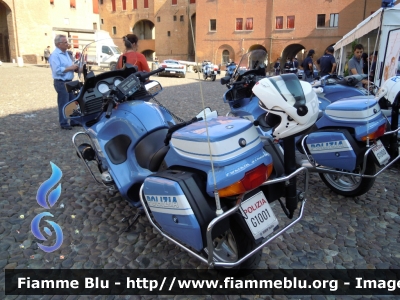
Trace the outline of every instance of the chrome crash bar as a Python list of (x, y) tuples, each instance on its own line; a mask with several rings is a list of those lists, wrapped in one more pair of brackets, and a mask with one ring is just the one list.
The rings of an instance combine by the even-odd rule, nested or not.
[[(336, 170), (331, 168), (317, 165), (311, 155), (308, 154), (305, 147), (305, 141), (308, 136), (309, 135), (305, 135), (301, 142), (301, 146), (303, 151), (306, 156), (308, 161), (312, 166), (306, 168), (311, 172), (325, 173), (338, 174), (348, 175), (361, 177), (368, 178), (375, 178), (397, 161), (400, 157), (400, 153), (389, 163), (383, 167), (375, 174), (371, 175), (365, 174), (367, 160), (369, 153), (378, 145), (373, 145), (365, 152), (363, 160), (363, 167), (360, 173), (355, 173), (343, 171)], [(395, 130), (386, 132), (384, 135), (389, 135), (398, 133), (400, 131), (400, 127)]]
[(95, 181), (99, 184), (105, 187), (110, 188), (102, 182), (97, 179), (89, 166), (87, 162), (82, 156), (76, 144), (76, 137), (79, 135), (85, 135), (90, 141), (92, 146), (94, 144), (92, 139), (91, 138), (87, 133), (83, 132), (78, 132), (74, 134), (72, 138), (72, 142), (74, 146), (79, 157), (81, 158), (89, 172), (92, 176)]
[(143, 183), (140, 189), (140, 200), (141, 202), (147, 217), (152, 225), (161, 235), (191, 254), (210, 267), (220, 266), (233, 267), (238, 265), (253, 255), (272, 241), (300, 221), (303, 215), (306, 200), (307, 189), (308, 191), (309, 173), (306, 167), (301, 167), (289, 175), (270, 180), (265, 181), (261, 186), (287, 181), (297, 175), (301, 172), (305, 172), (304, 189), (304, 197), (299, 212), (299, 216), (286, 226), (243, 257), (237, 261), (232, 263), (214, 261), (213, 252), (214, 254), (214, 247), (212, 241), (212, 229), (218, 222), (239, 210), (242, 201), (248, 192), (240, 195), (234, 207), (215, 218), (209, 223), (206, 234), (208, 255), (208, 259), (205, 258), (163, 232), (159, 226), (153, 222), (144, 199), (143, 196)]

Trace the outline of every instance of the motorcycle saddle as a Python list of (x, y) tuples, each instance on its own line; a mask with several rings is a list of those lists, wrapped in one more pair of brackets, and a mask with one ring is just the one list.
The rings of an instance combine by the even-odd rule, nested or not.
[(155, 172), (159, 169), (163, 160), (169, 149), (169, 146), (165, 146), (164, 141), (166, 134), (167, 136), (168, 128), (163, 128), (152, 132), (146, 136), (136, 145), (135, 149), (135, 153), (136, 159), (138, 163), (141, 167), (149, 170)]

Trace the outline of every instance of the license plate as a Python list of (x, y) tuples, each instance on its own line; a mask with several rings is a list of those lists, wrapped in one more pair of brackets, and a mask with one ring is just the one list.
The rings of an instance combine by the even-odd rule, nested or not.
[(376, 146), (372, 149), (373, 153), (381, 166), (386, 164), (389, 162), (390, 158), (390, 157), (381, 141), (379, 139), (376, 143)]
[(272, 233), (274, 229), (278, 224), (278, 221), (275, 216), (263, 192), (260, 192), (255, 195), (244, 201), (241, 205), (240, 211), (255, 239), (263, 237), (264, 238)]
[(170, 71), (171, 74), (175, 74), (177, 72), (173, 71)]

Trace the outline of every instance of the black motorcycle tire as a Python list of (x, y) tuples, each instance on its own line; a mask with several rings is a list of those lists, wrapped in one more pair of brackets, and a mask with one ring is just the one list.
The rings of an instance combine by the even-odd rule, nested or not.
[(216, 79), (216, 75), (212, 75), (211, 77), (212, 81), (215, 81)]
[[(319, 175), (322, 180), (331, 190), (340, 195), (347, 197), (354, 197), (362, 195), (369, 191), (375, 182), (375, 178), (367, 178), (363, 177), (351, 176), (351, 180), (353, 181), (353, 186), (341, 178), (348, 175), (335, 174), (323, 173), (319, 173)], [(374, 162), (370, 156), (367, 160), (365, 175), (373, 175), (376, 171), (376, 167)], [(352, 172), (359, 173), (362, 169), (362, 165), (360, 165)]]
[[(219, 255), (225, 255), (228, 259), (225, 261), (234, 262), (243, 257), (248, 253), (257, 247), (262, 241), (256, 242), (252, 236), (247, 235), (242, 227), (233, 221), (229, 229), (223, 234), (217, 237), (213, 241), (215, 248), (218, 243), (222, 241), (224, 248), (220, 247)], [(228, 269), (232, 270), (232, 274), (240, 272), (241, 275), (245, 275), (255, 269), (256, 269), (261, 259), (262, 251), (260, 250), (252, 256), (237, 266), (233, 268), (225, 267), (216, 267), (216, 269)], [(229, 259), (229, 255), (228, 251), (224, 252), (223, 251), (226, 247), (231, 248), (228, 250), (236, 250), (236, 258)], [(230, 238), (230, 243), (225, 241)], [(207, 253), (204, 254), (208, 257)], [(217, 252), (218, 246), (216, 250)]]
[(206, 80), (207, 79), (207, 75), (205, 74), (203, 74), (203, 79)]

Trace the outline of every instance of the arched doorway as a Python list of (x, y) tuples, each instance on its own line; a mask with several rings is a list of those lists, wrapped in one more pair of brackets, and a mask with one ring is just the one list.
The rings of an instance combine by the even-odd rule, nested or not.
[(155, 37), (154, 27), (154, 23), (148, 20), (141, 20), (137, 22), (136, 22), (133, 28), (132, 27), (132, 32), (140, 39), (138, 40), (143, 40), (154, 39)]
[(153, 55), (155, 51), (155, 28), (154, 23), (148, 20), (141, 20), (136, 22), (132, 29), (132, 33), (136, 35), (139, 39), (138, 43), (138, 47), (137, 51), (143, 53), (148, 61), (153, 61), (154, 58)]
[(268, 67), (269, 62), (268, 53), (268, 52), (264, 46), (258, 44), (250, 46), (247, 52), (249, 52), (255, 50), (260, 49), (264, 50), (267, 54), (265, 61)]
[(142, 53), (146, 58), (147, 61), (151, 61), (153, 60), (153, 56), (154, 52), (153, 50), (144, 50)]
[(306, 56), (307, 55), (306, 50), (304, 46), (300, 44), (293, 44), (289, 45), (283, 50), (281, 58), (281, 65), (283, 65), (289, 57), (290, 59), (296, 57), (297, 57), (298, 61), (299, 61), (299, 65), (301, 65), (301, 63)]
[(11, 11), (8, 6), (4, 3), (0, 1), (0, 60), (5, 62), (9, 62), (11, 61), (10, 54), (10, 45), (9, 36), (8, 19), (10, 15), (11, 17)]
[(233, 61), (235, 61), (235, 52), (232, 46), (231, 46), (227, 44), (222, 44), (217, 50), (215, 63), (221, 65), (221, 66), (225, 66), (229, 61), (230, 58)]

